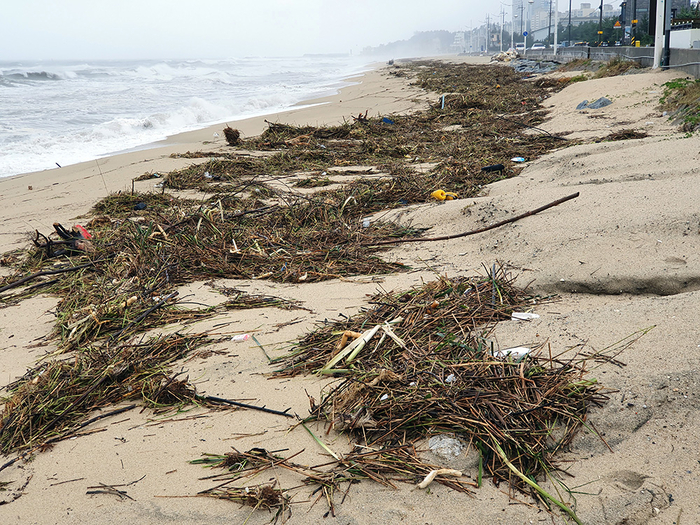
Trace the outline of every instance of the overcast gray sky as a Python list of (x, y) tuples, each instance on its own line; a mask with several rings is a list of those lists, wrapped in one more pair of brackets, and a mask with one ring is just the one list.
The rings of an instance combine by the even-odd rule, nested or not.
[(364, 47), (410, 38), (414, 32), (439, 29), (462, 31), (485, 22), (487, 13), (497, 19), (502, 4), (497, 0), (256, 0), (4, 0), (0, 9), (0, 60), (35, 59), (196, 58), (218, 58), (252, 56), (288, 56), (312, 53), (358, 52)]

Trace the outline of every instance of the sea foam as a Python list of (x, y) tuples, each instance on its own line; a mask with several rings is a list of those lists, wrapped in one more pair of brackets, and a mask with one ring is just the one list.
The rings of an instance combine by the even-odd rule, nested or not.
[(4, 116), (0, 126), (0, 177), (52, 168), (98, 158), (108, 154), (149, 144), (174, 134), (218, 123), (277, 112), (305, 100), (336, 92), (343, 79), (367, 69), (365, 61), (348, 57), (300, 57), (296, 58), (255, 58), (220, 60), (70, 62), (0, 63), (0, 114)]

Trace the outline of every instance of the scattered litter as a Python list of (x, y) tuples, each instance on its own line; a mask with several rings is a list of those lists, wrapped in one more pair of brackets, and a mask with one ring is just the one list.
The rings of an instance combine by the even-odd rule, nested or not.
[(611, 100), (605, 97), (601, 97), (592, 103), (588, 105), (589, 110), (590, 109), (598, 109), (612, 104)]
[(452, 383), (456, 381), (456, 378), (454, 374), (450, 374), (446, 377), (445, 382), (448, 383)]
[(396, 123), (391, 119), (387, 117), (383, 117), (385, 118), (382, 118), (382, 122), (388, 124), (392, 125)]
[(525, 312), (513, 312), (511, 316), (512, 321), (513, 320), (530, 320), (537, 319), (540, 317), (538, 314)]
[(388, 399), (389, 397), (389, 395), (388, 394), (384, 394), (380, 397), (380, 401), (384, 401)]
[(496, 351), (494, 353), (494, 357), (505, 358), (510, 357), (514, 359), (521, 359), (526, 356), (531, 352), (531, 349), (526, 347), (515, 347)]
[(147, 204), (144, 202), (138, 202), (133, 208), (135, 211), (144, 210), (147, 208)]
[(234, 335), (231, 339), (232, 342), (243, 342), (247, 341), (250, 337), (250, 334), (245, 333), (247, 334), (242, 334)]
[(493, 61), (508, 62), (516, 60), (518, 56), (517, 52), (512, 48), (508, 50), (497, 54), (493, 56), (491, 60)]
[(438, 475), (457, 477), (461, 477), (463, 475), (461, 471), (459, 471), (452, 469), (436, 469), (438, 470), (433, 470), (426, 476), (422, 482), (417, 485), (417, 488), (422, 489), (427, 488)]
[(429, 439), (428, 444), (429, 449), (435, 454), (444, 458), (449, 459), (459, 456), (467, 447), (464, 441), (447, 435), (442, 434), (440, 435), (434, 436)]
[(521, 163), (526, 161), (527, 160), (523, 157), (515, 157), (511, 158), (511, 160), (512, 162)]
[(91, 239), (92, 235), (81, 225), (80, 224), (76, 224), (73, 229), (78, 233), (79, 233), (82, 238), (87, 239)]
[(431, 197), (437, 200), (441, 201), (448, 200), (452, 200), (458, 198), (457, 194), (453, 192), (447, 192), (443, 190), (436, 190), (431, 193)]
[(561, 64), (551, 61), (542, 61), (527, 59), (519, 59), (512, 62), (512, 66), (516, 72), (523, 73), (532, 73), (536, 74), (541, 73), (546, 73), (557, 69)]
[(584, 100), (584, 101), (577, 105), (576, 110), (588, 109), (599, 109), (607, 106), (613, 103), (612, 101), (606, 97), (602, 97), (589, 104), (588, 100)]
[(363, 218), (362, 227), (364, 228), (368, 228), (370, 225), (370, 219), (366, 218), (364, 220)]
[(60, 239), (58, 240), (42, 234), (36, 229), (33, 242), (36, 247), (44, 250), (47, 257), (49, 258), (62, 255), (76, 255), (87, 252), (93, 252), (93, 246), (90, 240), (92, 236), (82, 225), (76, 225), (69, 231), (59, 223), (52, 224), (56, 233)]

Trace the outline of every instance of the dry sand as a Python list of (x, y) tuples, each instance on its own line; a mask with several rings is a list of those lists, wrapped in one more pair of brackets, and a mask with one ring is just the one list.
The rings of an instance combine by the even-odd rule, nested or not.
[[(656, 109), (664, 82), (682, 75), (676, 72), (650, 72), (575, 84), (546, 100), (553, 118), (540, 127), (553, 133), (586, 139), (628, 128), (648, 131), (650, 138), (617, 142), (590, 143), (563, 149), (529, 163), (520, 176), (488, 186), (481, 197), (412, 207), (389, 215), (397, 220), (432, 227), (431, 236), (472, 230), (580, 191), (580, 197), (527, 219), (475, 236), (446, 241), (399, 244), (385, 257), (411, 264), (417, 271), (375, 279), (368, 277), (298, 286), (236, 281), (236, 287), (302, 301), (310, 311), (251, 310), (227, 314), (232, 330), (255, 332), (260, 343), (271, 349), (307, 331), (316, 320), (354, 314), (380, 286), (387, 290), (405, 288), (440, 274), (471, 275), (498, 260), (516, 268), (520, 282), (543, 294), (557, 293), (557, 300), (536, 308), (537, 321), (500, 323), (494, 337), (503, 348), (549, 341), (555, 353), (583, 343), (598, 351), (644, 329), (654, 327), (619, 357), (626, 366), (600, 365), (590, 375), (616, 391), (605, 408), (594, 410), (589, 418), (611, 447), (584, 431), (565, 458), (566, 484), (576, 490), (577, 514), (585, 524), (700, 524), (700, 417), (700, 227), (699, 136), (684, 137)], [(105, 431), (60, 443), (34, 460), (0, 471), (0, 482), (13, 481), (0, 496), (10, 504), (0, 506), (0, 523), (72, 524), (77, 523), (267, 523), (272, 516), (224, 501), (192, 496), (212, 483), (197, 479), (210, 473), (186, 462), (208, 453), (256, 447), (305, 451), (294, 460), (312, 465), (327, 460), (302, 428), (288, 433), (288, 419), (250, 411), (207, 412), (197, 409), (168, 421), (155, 421), (150, 413), (134, 411), (94, 424)], [(169, 171), (192, 161), (168, 158), (169, 153), (223, 146), (220, 126), (171, 138), (163, 147), (112, 156), (99, 161), (0, 180), (0, 252), (26, 245), (29, 232), (81, 215), (109, 191), (130, 189), (132, 178), (148, 171)], [(428, 493), (403, 486), (394, 491), (368, 482), (354, 486), (334, 517), (322, 517), (328, 508), (322, 500), (311, 508), (308, 489), (298, 490), (289, 523), (362, 524), (563, 523), (526, 498), (509, 499), (506, 488), (487, 483), (471, 497), (435, 485)], [(318, 379), (268, 380), (262, 375), (269, 370), (260, 349), (248, 343), (230, 344), (224, 354), (182, 363), (199, 390), (211, 395), (244, 400), (305, 414), (308, 406), (305, 390), (318, 399), (323, 382)], [(287, 123), (331, 124), (369, 109), (371, 114), (386, 114), (420, 107), (426, 97), (380, 69), (367, 74), (326, 103), (267, 118)], [(0, 385), (20, 376), (46, 349), (29, 348), (32, 341), (49, 331), (53, 298), (37, 298), (0, 310)], [(134, 483), (124, 488), (132, 499), (86, 494), (88, 485)], [(210, 303), (223, 300), (203, 283), (196, 283), (181, 292)], [(574, 111), (578, 102), (609, 96), (614, 104), (599, 110)], [(233, 124), (249, 136), (265, 127), (260, 118)], [(326, 442), (337, 451), (347, 451), (347, 438), (330, 434)], [(283, 470), (274, 473), (285, 487), (298, 484), (298, 480)], [(194, 326), (199, 332), (221, 322), (221, 318)], [(146, 189), (153, 181), (137, 182), (137, 189)], [(311, 426), (321, 436), (322, 426)]]

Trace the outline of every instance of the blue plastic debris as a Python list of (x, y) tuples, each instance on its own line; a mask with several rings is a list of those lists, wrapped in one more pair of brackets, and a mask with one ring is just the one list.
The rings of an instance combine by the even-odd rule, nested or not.
[(382, 120), (383, 123), (389, 124), (393, 125), (394, 123), (395, 122), (387, 117), (384, 117)]
[(589, 103), (588, 100), (584, 100), (584, 101), (577, 105), (576, 110), (590, 109), (599, 109), (606, 106), (613, 104), (611, 100), (605, 97), (601, 97), (593, 102)]
[(588, 109), (598, 109), (609, 105), (613, 103), (612, 102), (611, 100), (605, 97), (601, 97), (588, 105)]

